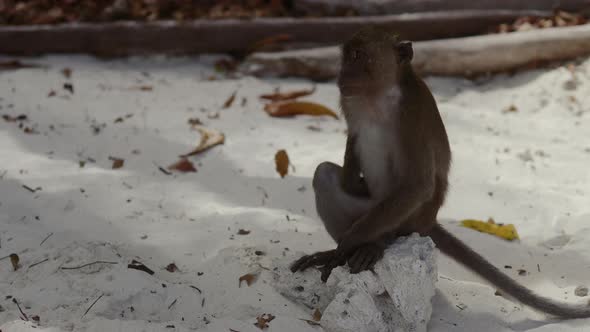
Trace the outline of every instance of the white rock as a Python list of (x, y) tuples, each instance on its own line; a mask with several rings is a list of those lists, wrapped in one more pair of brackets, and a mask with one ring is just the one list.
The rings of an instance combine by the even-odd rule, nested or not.
[(399, 332), (420, 332), (425, 331), (432, 312), (431, 300), (435, 293), (435, 285), (437, 274), (434, 245), (431, 239), (414, 235), (398, 239), (385, 253), (384, 258), (375, 265), (375, 273), (367, 271), (352, 276), (345, 268), (336, 268), (325, 284), (320, 281), (320, 273), (315, 269), (310, 269), (302, 273), (291, 273), (286, 265), (277, 266), (274, 282), (274, 287), (288, 299), (312, 309), (318, 309), (323, 313), (321, 323), (325, 331), (352, 332), (376, 331)]

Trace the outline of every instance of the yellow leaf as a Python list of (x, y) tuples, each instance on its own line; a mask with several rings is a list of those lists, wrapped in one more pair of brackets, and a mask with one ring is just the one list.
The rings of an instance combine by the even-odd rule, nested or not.
[(460, 221), (462, 226), (476, 230), (480, 232), (491, 234), (510, 241), (514, 240), (519, 238), (517, 231), (513, 224), (505, 224), (507, 225), (493, 223), (493, 218), (486, 222), (478, 220), (470, 219)]
[(265, 105), (265, 110), (270, 116), (277, 117), (289, 117), (297, 115), (305, 115), (318, 116), (327, 115), (339, 119), (336, 113), (330, 109), (322, 105), (316, 103), (310, 102), (288, 101), (290, 102), (276, 102)]

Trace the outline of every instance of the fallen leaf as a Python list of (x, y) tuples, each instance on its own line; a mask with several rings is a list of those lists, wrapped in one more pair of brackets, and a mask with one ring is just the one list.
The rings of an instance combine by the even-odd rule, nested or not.
[(243, 281), (245, 281), (247, 285), (247, 286), (251, 286), (256, 280), (258, 276), (254, 274), (246, 274), (240, 277), (239, 278), (239, 287), (241, 287), (242, 280)]
[(241, 235), (246, 235), (250, 234), (251, 231), (243, 229), (239, 229), (238, 233), (236, 234)]
[(64, 83), (63, 86), (64, 89), (68, 91), (72, 94), (74, 94), (74, 89), (73, 84), (69, 83)]
[(67, 78), (69, 79), (71, 77), (72, 71), (71, 69), (66, 67), (67, 68), (62, 69), (61, 73)]
[(510, 106), (506, 108), (501, 112), (506, 113), (510, 113), (517, 112), (518, 110), (516, 106), (514, 105), (510, 105)]
[(274, 93), (270, 94), (264, 94), (260, 96), (260, 98), (268, 100), (275, 102), (279, 101), (292, 100), (301, 97), (313, 94), (316, 90), (315, 86), (311, 89), (303, 90), (299, 90), (288, 92), (282, 92), (275, 91)]
[(26, 121), (28, 120), (28, 116), (24, 114), (21, 114), (17, 116), (13, 116), (6, 114), (5, 114), (1, 117), (7, 122), (13, 122), (22, 121)]
[(320, 309), (316, 309), (313, 314), (312, 317), (314, 321), (318, 322), (320, 321), (322, 317), (322, 313), (318, 310)]
[(40, 316), (36, 315), (34, 315), (30, 317), (31, 319), (37, 323), (41, 322), (40, 321)]
[(517, 231), (513, 224), (507, 224), (505, 225), (497, 224), (491, 219), (486, 222), (478, 220), (469, 219), (461, 221), (461, 225), (464, 227), (470, 228), (481, 232), (491, 234), (510, 241), (514, 240), (519, 238)]
[(523, 276), (527, 275), (527, 271), (523, 269), (519, 269), (518, 271), (518, 275), (521, 276)]
[(225, 135), (218, 131), (210, 129), (200, 126), (196, 126), (195, 129), (199, 131), (201, 135), (201, 139), (198, 146), (193, 150), (188, 153), (180, 156), (184, 158), (198, 154), (207, 150), (219, 144), (223, 144), (225, 139)]
[(227, 108), (231, 107), (236, 97), (237, 91), (234, 91), (230, 97), (224, 103), (222, 108), (226, 109)]
[(193, 163), (186, 158), (181, 158), (179, 161), (173, 164), (168, 167), (169, 170), (174, 170), (179, 171), (184, 173), (189, 172), (197, 172), (196, 168), (195, 168)]
[(41, 67), (40, 65), (28, 63), (24, 63), (19, 60), (7, 60), (9, 61), (4, 61), (0, 62), (0, 70), (18, 69), (27, 68), (34, 68)]
[(20, 259), (18, 255), (13, 253), (14, 254), (10, 254), (10, 261), (13, 267), (14, 271), (17, 271), (20, 266), (19, 263)]
[(195, 126), (201, 125), (203, 124), (201, 120), (198, 118), (189, 118), (187, 122), (188, 122), (188, 124), (194, 127)]
[(113, 163), (112, 164), (112, 169), (118, 169), (123, 167), (124, 165), (124, 159), (113, 157), (109, 157), (109, 161), (110, 159)]
[(52, 90), (48, 93), (48, 97), (52, 97), (56, 95), (56, 92), (53, 90)]
[(154, 273), (154, 271), (149, 268), (139, 261), (133, 260), (132, 261), (128, 266), (129, 269), (134, 269), (145, 272), (151, 275), (155, 274)]
[(286, 151), (284, 150), (279, 150), (275, 155), (275, 159), (276, 171), (280, 174), (281, 178), (285, 178), (283, 177), (288, 174), (289, 158)]
[(297, 115), (304, 115), (319, 116), (326, 115), (334, 117), (335, 119), (339, 119), (336, 113), (330, 109), (322, 105), (316, 103), (310, 102), (286, 101), (288, 102), (275, 102), (265, 105), (264, 109), (270, 116), (277, 117), (291, 117)]
[(178, 271), (179, 270), (175, 263), (171, 263), (167, 265), (165, 269), (169, 272), (173, 273), (174, 272)]
[(257, 322), (254, 325), (261, 329), (265, 329), (269, 327), (268, 324), (269, 323), (276, 317), (271, 314), (262, 314), (256, 318)]

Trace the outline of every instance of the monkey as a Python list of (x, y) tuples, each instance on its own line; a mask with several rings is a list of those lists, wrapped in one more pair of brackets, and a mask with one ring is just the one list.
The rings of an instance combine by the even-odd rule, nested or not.
[(324, 161), (317, 167), (312, 180), (318, 214), (329, 234), (338, 245), (335, 249), (301, 257), (290, 266), (293, 272), (302, 271), (313, 266), (322, 270), (321, 279), (325, 282), (333, 268), (348, 263), (351, 273), (357, 273), (371, 268), (383, 256), (385, 248), (398, 237), (415, 233), (430, 237), (440, 251), (471, 270), (506, 294), (520, 302), (544, 313), (561, 318), (590, 318), (590, 308), (559, 303), (536, 294), (505, 274), (441, 226), (437, 220), (438, 211), (444, 203), (448, 188), (448, 179), (451, 163), (451, 150), (447, 134), (435, 100), (427, 85), (415, 72), (411, 64), (413, 53), (412, 44), (383, 28), (367, 27), (357, 32), (341, 48), (341, 68), (338, 80), (341, 106), (348, 129), (343, 166)]

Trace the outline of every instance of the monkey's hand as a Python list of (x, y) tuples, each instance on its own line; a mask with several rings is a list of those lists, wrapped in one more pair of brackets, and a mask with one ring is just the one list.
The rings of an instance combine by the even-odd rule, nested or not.
[(303, 271), (310, 267), (317, 267), (324, 266), (333, 261), (336, 250), (328, 250), (330, 251), (317, 252), (313, 254), (304, 256), (294, 262), (291, 266), (291, 271), (294, 273), (298, 271)]

